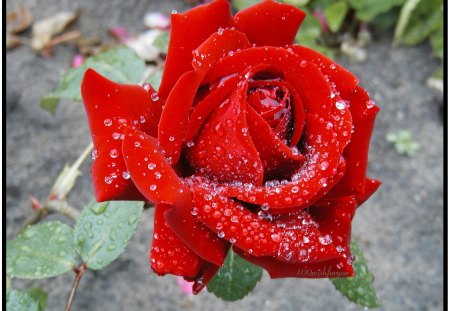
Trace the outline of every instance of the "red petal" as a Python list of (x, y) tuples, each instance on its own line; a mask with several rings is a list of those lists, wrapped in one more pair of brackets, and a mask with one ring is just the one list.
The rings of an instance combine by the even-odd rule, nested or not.
[(225, 29), (214, 33), (195, 50), (193, 52), (194, 58), (193, 56), (192, 66), (196, 71), (205, 72), (215, 63), (230, 52), (233, 52), (239, 49), (244, 49), (250, 47), (251, 45), (244, 33), (231, 29)]
[(376, 116), (378, 112), (379, 108), (373, 104), (364, 89), (357, 87), (354, 91), (349, 93), (349, 97), (345, 98), (350, 101), (350, 111), (352, 115), (354, 130), (351, 137), (351, 141), (345, 149), (343, 154), (347, 162), (347, 169), (344, 176), (332, 191), (335, 196), (340, 196), (352, 194), (360, 194), (364, 193), (364, 183), (365, 185), (370, 140)]
[(367, 178), (365, 182), (364, 191), (366, 191), (362, 194), (360, 194), (356, 195), (356, 198), (358, 206), (359, 206), (364, 203), (367, 199), (369, 199), (372, 195), (378, 188), (381, 184), (381, 182), (377, 180)]
[(164, 203), (176, 206), (188, 195), (188, 189), (181, 182), (175, 171), (166, 160), (162, 154), (156, 139), (141, 132), (135, 129), (127, 128), (125, 132), (122, 149), (127, 169), (130, 173), (132, 180), (141, 193), (149, 200), (155, 203)]
[(249, 135), (244, 113), (245, 105), (246, 86), (241, 86), (238, 90), (233, 93), (228, 100), (221, 104), (212, 114), (204, 125), (202, 130), (195, 140), (195, 145), (191, 148), (187, 150), (187, 156), (193, 168), (205, 175), (217, 180), (225, 182), (231, 182), (235, 181), (250, 182), (256, 184), (261, 184), (263, 180), (263, 168), (255, 147)]
[[(305, 143), (307, 160), (300, 170), (292, 176), (292, 181), (284, 184), (280, 184), (266, 183), (266, 186), (259, 186), (247, 188), (231, 186), (226, 189), (227, 196), (233, 197), (246, 202), (259, 205), (266, 204), (270, 206), (272, 212), (277, 212), (295, 207), (305, 207), (312, 203), (317, 197), (319, 192), (322, 196), (324, 191), (328, 191), (334, 177), (339, 177), (339, 167), (341, 164), (341, 157), (340, 148), (346, 145), (350, 137), (350, 131), (351, 121), (349, 121), (350, 114), (344, 110), (335, 113), (328, 123), (315, 115), (306, 114)], [(348, 132), (344, 139), (344, 128)]]
[(208, 4), (202, 5), (190, 10), (185, 13), (172, 14), (171, 19), (171, 28), (170, 39), (166, 63), (159, 91), (159, 95), (165, 100), (178, 79), (186, 72), (192, 70), (191, 62), (192, 60), (192, 51), (194, 50), (212, 34), (220, 28), (233, 27), (234, 21), (230, 11), (229, 5), (226, 0), (217, 0)]
[[(114, 200), (142, 200), (142, 197), (127, 176), (127, 170), (121, 152), (121, 148), (123, 136), (123, 125), (128, 124), (141, 130), (151, 135), (156, 135), (157, 125), (161, 111), (159, 103), (153, 103), (148, 92), (142, 86), (119, 84), (111, 81), (89, 68), (85, 73), (81, 87), (82, 98), (86, 109), (90, 128), (95, 149), (96, 157), (92, 169), (92, 175), (97, 201)], [(149, 92), (153, 93), (152, 88)]]
[(195, 71), (188, 71), (178, 81), (170, 93), (165, 104), (158, 127), (158, 139), (161, 146), (165, 152), (167, 159), (171, 159), (171, 165), (177, 164), (180, 154), (183, 140), (190, 110), (196, 93), (201, 81), (201, 78), (199, 73)]
[(309, 216), (307, 212), (296, 213), (294, 218), (281, 219), (273, 223), (262, 219), (231, 199), (221, 196), (212, 194), (210, 190), (197, 187), (193, 190), (193, 197), (195, 213), (200, 221), (228, 241), (234, 243), (238, 247), (256, 256), (273, 256), (279, 260), (285, 262), (320, 261), (329, 259), (338, 256), (334, 246), (323, 242), (321, 232), (316, 228), (317, 224)]
[(317, 52), (311, 49), (304, 46), (294, 45), (291, 47), (296, 54), (297, 54), (303, 59), (307, 61), (315, 64), (323, 74), (328, 76), (331, 82), (336, 83), (336, 88), (339, 92), (350, 91), (354, 89), (357, 85), (359, 83), (359, 79), (350, 72), (336, 63), (332, 60)]
[(255, 87), (262, 87), (268, 85), (275, 85), (281, 87), (286, 87), (289, 91), (291, 98), (291, 108), (293, 111), (293, 119), (294, 117), (292, 135), (290, 142), (290, 146), (296, 146), (300, 140), (304, 124), (305, 114), (302, 102), (300, 97), (296, 91), (289, 83), (285, 81), (281, 82), (275, 81), (255, 80), (257, 81), (253, 81), (249, 84), (252, 88)]
[(230, 244), (218, 238), (217, 235), (201, 223), (196, 220), (193, 214), (193, 210), (190, 196), (185, 198), (185, 201), (177, 206), (167, 210), (164, 215), (166, 222), (183, 243), (199, 256), (205, 260), (218, 266), (221, 266), (226, 256)]
[(254, 257), (233, 246), (233, 250), (244, 259), (262, 267), (267, 271), (272, 279), (289, 277), (306, 278), (323, 278), (346, 277), (350, 277), (354, 275), (354, 272), (351, 264), (345, 259), (341, 257), (317, 263), (304, 263), (288, 264), (277, 260), (271, 257)]
[(215, 265), (211, 263), (205, 263), (205, 264), (197, 279), (195, 281), (192, 288), (192, 291), (194, 295), (198, 294), (209, 282), (214, 276), (220, 268), (220, 266)]
[(213, 81), (221, 77), (227, 76), (262, 64), (269, 65), (271, 70), (281, 74), (284, 78), (297, 92), (301, 98), (301, 101), (306, 112), (317, 114), (322, 117), (327, 118), (329, 114), (332, 104), (331, 97), (331, 89), (325, 78), (315, 64), (308, 62), (302, 61), (300, 57), (291, 50), (287, 49), (271, 47), (260, 47), (256, 48), (249, 48), (233, 55), (224, 57), (212, 67), (205, 78), (205, 82)]
[(218, 87), (212, 91), (203, 99), (195, 106), (189, 118), (189, 123), (186, 130), (185, 141), (193, 141), (199, 130), (208, 117), (216, 107), (224, 101), (230, 93), (235, 89), (236, 85), (241, 79), (241, 75), (234, 75), (227, 77), (223, 78), (219, 83)]
[(187, 278), (195, 278), (198, 274), (204, 263), (202, 259), (190, 250), (174, 233), (165, 222), (163, 213), (172, 207), (169, 205), (161, 204), (157, 204), (155, 208), (154, 225), (154, 232), (152, 246), (150, 256), (152, 269), (159, 275), (171, 274), (183, 276)]
[(357, 203), (354, 196), (349, 196), (347, 197), (329, 199), (322, 199), (314, 204), (314, 206), (309, 208), (309, 212), (314, 220), (319, 224), (319, 229), (323, 235), (329, 235), (337, 251), (349, 258), (350, 254), (351, 226), (351, 222), (355, 213)]
[(305, 13), (293, 6), (279, 3), (272, 1), (266, 0), (241, 11), (236, 14), (235, 18), (237, 29), (241, 30), (247, 35), (251, 42), (259, 46), (282, 46), (293, 43), (299, 27), (305, 17)]
[(259, 154), (262, 164), (265, 169), (264, 174), (266, 180), (281, 176), (284, 178), (291, 176), (294, 171), (298, 169), (305, 159), (305, 157), (298, 152), (294, 154), (292, 150), (278, 138), (270, 127), (253, 109), (250, 105), (247, 105), (247, 122), (252, 140)]

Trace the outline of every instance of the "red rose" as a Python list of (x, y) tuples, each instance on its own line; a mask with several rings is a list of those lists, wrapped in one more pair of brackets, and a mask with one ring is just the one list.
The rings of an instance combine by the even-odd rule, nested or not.
[(149, 85), (122, 85), (110, 81), (90, 69), (86, 72), (82, 85), (82, 94), (96, 151), (92, 172), (97, 200), (148, 200), (156, 204), (154, 237), (150, 256), (152, 269), (160, 275), (175, 274), (194, 281), (193, 291), (198, 293), (219, 269), (230, 247), (240, 256), (266, 269), (272, 277), (328, 277), (353, 275), (349, 245), (352, 219), (357, 207), (375, 191), (380, 183), (366, 177), (369, 142), (378, 108), (358, 84), (358, 78), (321, 54), (302, 46), (293, 45), (294, 38), (305, 14), (292, 6), (267, 0), (231, 16), (227, 0), (217, 0), (182, 14), (172, 14), (170, 43), (162, 82), (158, 93)]

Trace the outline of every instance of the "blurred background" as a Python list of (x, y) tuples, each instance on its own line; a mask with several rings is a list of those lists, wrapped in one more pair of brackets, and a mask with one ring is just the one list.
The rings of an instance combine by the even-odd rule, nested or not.
[[(368, 175), (384, 182), (377, 193), (359, 209), (354, 219), (353, 236), (363, 249), (370, 269), (375, 277), (375, 286), (382, 304), (381, 310), (441, 310), (443, 306), (443, 107), (442, 86), (442, 1), (372, 0), (361, 1), (347, 0), (288, 0), (309, 13), (297, 38), (298, 43), (310, 46), (332, 57), (360, 78), (362, 85), (381, 108), (372, 140)], [(8, 16), (6, 65), (7, 77), (6, 100), (7, 166), (6, 204), (7, 216), (7, 238), (11, 239), (31, 212), (30, 195), (40, 200), (45, 200), (56, 178), (66, 163), (72, 163), (91, 141), (83, 106), (62, 96), (62, 102), (40, 100), (53, 91), (68, 68), (80, 66), (86, 58), (122, 43), (129, 45), (147, 62), (151, 78), (157, 80), (159, 67), (163, 59), (168, 17), (173, 9), (182, 12), (196, 5), (199, 1), (155, 1), (22, 0), (16, 1), (8, 0), (6, 10)], [(148, 256), (153, 227), (153, 213), (151, 209), (144, 212), (135, 234), (124, 253), (106, 269), (96, 272), (88, 271), (81, 281), (72, 310), (304, 310), (361, 310), (358, 306), (347, 301), (327, 279), (285, 279), (271, 280), (266, 272), (253, 292), (239, 302), (225, 302), (205, 291), (194, 297), (183, 293), (173, 276), (158, 277), (150, 270)], [(33, 281), (12, 279), (12, 286), (19, 289), (38, 286), (48, 292), (48, 310), (63, 310), (73, 279), (73, 273), (53, 278)], [(91, 162), (90, 158), (81, 167), (82, 174), (68, 198), (70, 205), (80, 208), (95, 198), (89, 173)], [(232, 1), (234, 9), (241, 9), (257, 1)], [(40, 22), (39, 31), (30, 30)], [(51, 215), (49, 219), (67, 219)]]

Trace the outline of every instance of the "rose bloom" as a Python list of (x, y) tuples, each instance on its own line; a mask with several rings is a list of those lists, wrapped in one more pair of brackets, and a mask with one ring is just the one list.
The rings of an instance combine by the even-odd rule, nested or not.
[(174, 274), (193, 282), (193, 292), (198, 293), (217, 272), (230, 248), (241, 257), (264, 268), (272, 278), (291, 277), (322, 277), (353, 276), (352, 257), (350, 250), (351, 222), (357, 208), (376, 191), (380, 182), (366, 177), (369, 142), (378, 108), (358, 82), (358, 78), (328, 58), (308, 48), (292, 44), (305, 14), (293, 6), (267, 0), (239, 12), (233, 18), (227, 0), (217, 0), (182, 13), (172, 13), (170, 40), (161, 86), (157, 92), (149, 85), (125, 85), (112, 82), (90, 69), (86, 71), (82, 84), (82, 94), (95, 147), (92, 174), (97, 200), (145, 200), (155, 204), (154, 231), (150, 260), (152, 269), (159, 275)]

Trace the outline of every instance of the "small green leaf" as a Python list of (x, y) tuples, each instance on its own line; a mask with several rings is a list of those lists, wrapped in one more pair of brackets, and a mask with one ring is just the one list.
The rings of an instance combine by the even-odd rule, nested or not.
[(45, 291), (40, 288), (36, 287), (34, 288), (33, 288), (26, 290), (26, 292), (31, 298), (37, 302), (38, 302), (39, 310), (40, 311), (44, 311), (46, 307), (48, 295)]
[(7, 299), (6, 310), (9, 311), (40, 311), (39, 307), (38, 302), (28, 295), (28, 294), (20, 292), (16, 290), (9, 290), (7, 293), (6, 301)]
[(50, 94), (41, 98), (41, 100), (40, 104), (41, 108), (48, 111), (53, 114), (54, 114), (59, 103), (59, 97), (57, 96), (53, 96), (51, 92)]
[(135, 231), (143, 209), (143, 202), (125, 201), (112, 201), (110, 202), (97, 203), (93, 202), (83, 209), (75, 226), (75, 243), (77, 244), (78, 250), (83, 260), (90, 269), (97, 270), (104, 268), (122, 253)]
[(360, 20), (364, 22), (369, 22), (373, 20), (376, 16), (380, 14), (385, 13), (394, 8), (403, 4), (406, 0), (345, 0), (356, 12), (356, 17)]
[(244, 9), (257, 3), (261, 1), (258, 0), (232, 0), (232, 5), (239, 11)]
[(443, 4), (442, 0), (409, 0), (402, 8), (400, 15), (399, 21), (396, 27), (395, 36), (395, 43), (399, 43), (407, 45), (415, 45), (420, 43), (427, 39), (429, 36), (443, 24)]
[(326, 19), (329, 27), (332, 32), (337, 32), (340, 28), (347, 14), (349, 6), (348, 5), (345, 1), (338, 1), (329, 6), (325, 8), (324, 13)]
[(169, 32), (165, 31), (163, 31), (155, 40), (153, 44), (161, 53), (166, 54), (167, 54), (170, 37)]
[(222, 299), (228, 301), (235, 301), (241, 299), (251, 292), (256, 285), (260, 280), (262, 276), (262, 269), (258, 266), (254, 265), (243, 259), (230, 250), (223, 265), (213, 279), (208, 283), (207, 288), (209, 292)]
[(443, 59), (443, 50), (444, 40), (443, 23), (442, 23), (438, 30), (435, 31), (430, 38), (430, 42), (433, 49), (433, 51), (434, 55), (441, 59)]
[(81, 101), (80, 85), (85, 72), (88, 68), (92, 68), (109, 79), (119, 83), (136, 84), (140, 82), (144, 75), (145, 71), (145, 63), (133, 50), (127, 47), (121, 46), (86, 59), (85, 63), (79, 67), (69, 69), (62, 78), (55, 90), (41, 100), (41, 107), (53, 112), (56, 108), (58, 99), (63, 99), (75, 101)]
[(73, 242), (73, 230), (69, 226), (57, 221), (53, 221), (30, 226), (14, 239), (7, 242), (7, 274), (12, 277), (30, 279), (43, 278), (55, 276), (72, 270), (74, 263), (76, 252), (75, 245)]
[(386, 140), (389, 142), (393, 143), (398, 154), (405, 155), (411, 156), (415, 154), (420, 148), (420, 144), (414, 141), (410, 132), (406, 130), (402, 130), (397, 133), (388, 133), (386, 136)]
[(281, 2), (288, 4), (293, 5), (297, 7), (302, 7), (307, 5), (310, 1), (311, 0), (284, 0)]
[(351, 251), (355, 258), (353, 265), (355, 276), (346, 278), (336, 278), (330, 279), (336, 289), (340, 292), (349, 300), (367, 308), (375, 308), (380, 306), (380, 302), (377, 296), (373, 285), (374, 277), (368, 270), (366, 264), (366, 260), (361, 249), (353, 240), (351, 243)]

